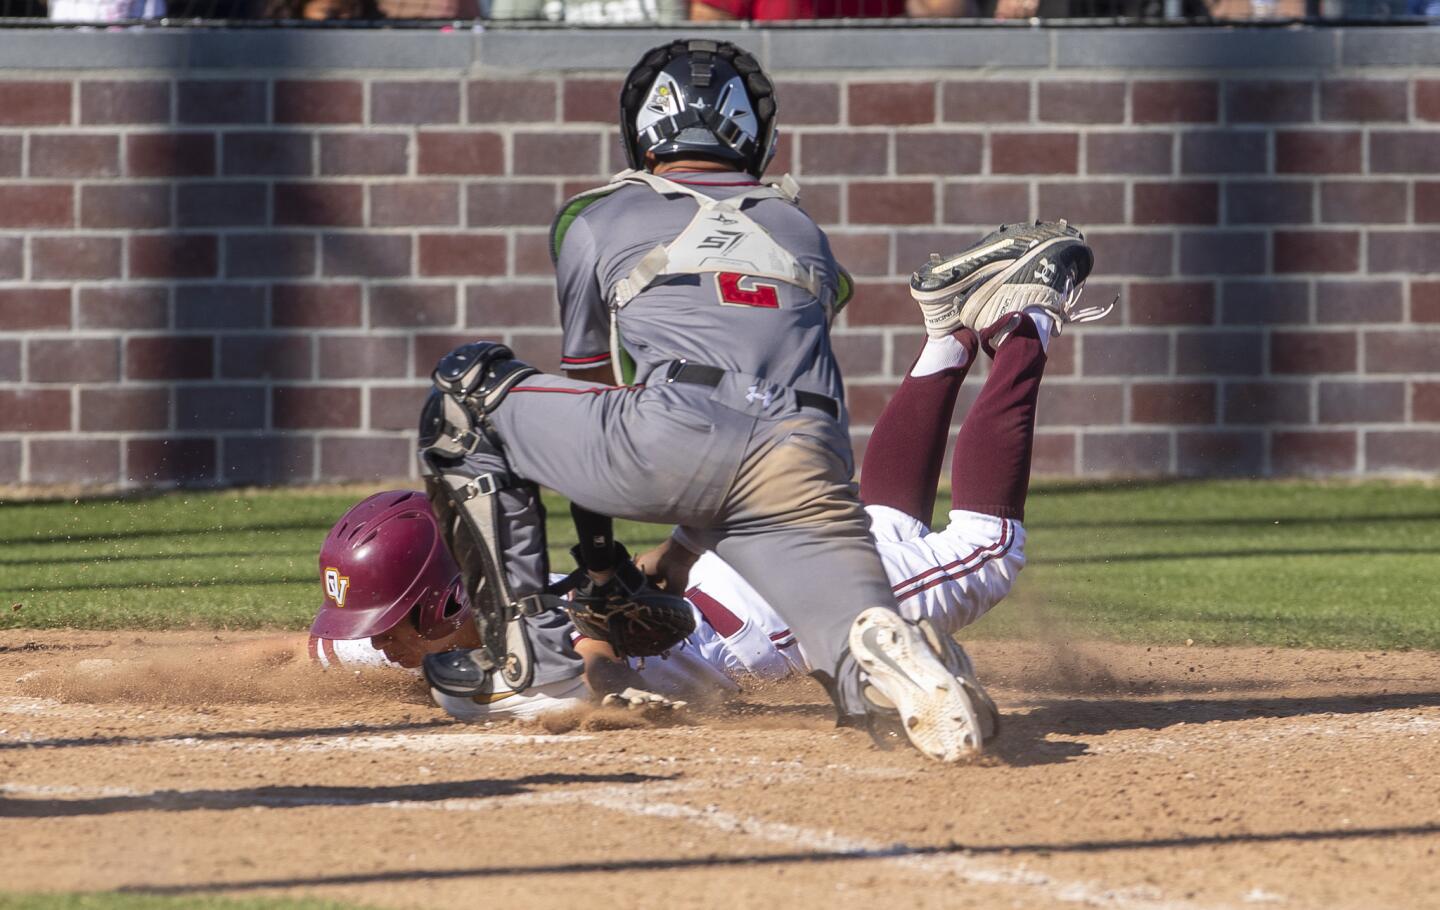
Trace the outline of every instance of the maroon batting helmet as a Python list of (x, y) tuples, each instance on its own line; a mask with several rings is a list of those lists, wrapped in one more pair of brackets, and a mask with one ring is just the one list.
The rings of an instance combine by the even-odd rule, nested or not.
[(374, 494), (348, 510), (329, 532), (318, 557), (325, 598), (310, 631), (319, 638), (345, 640), (368, 638), (385, 633), (413, 614), (416, 629), (427, 639), (439, 639), (459, 629), (471, 616), (458, 567), (449, 552), (423, 492), (399, 490)]

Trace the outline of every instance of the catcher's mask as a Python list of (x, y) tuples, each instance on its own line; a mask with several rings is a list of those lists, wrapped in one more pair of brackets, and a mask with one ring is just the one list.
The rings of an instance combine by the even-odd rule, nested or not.
[(332, 528), (320, 549), (319, 562), (324, 599), (310, 632), (320, 638), (344, 640), (367, 638), (383, 634), (411, 616), (417, 630), (425, 639), (438, 640), (456, 631), (471, 617), (459, 569), (448, 550), (424, 493), (401, 490), (376, 493), (349, 509)]
[(759, 178), (775, 154), (776, 108), (773, 86), (754, 57), (732, 43), (703, 40), (682, 40), (659, 46), (646, 53), (626, 77), (621, 94), (621, 126), (628, 162), (633, 169), (645, 169), (647, 151), (659, 159), (682, 157), (717, 159)]

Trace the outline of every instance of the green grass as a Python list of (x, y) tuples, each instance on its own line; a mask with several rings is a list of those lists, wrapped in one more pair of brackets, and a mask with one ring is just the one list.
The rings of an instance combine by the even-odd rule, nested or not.
[(107, 892), (68, 894), (0, 894), (0, 910), (344, 910), (355, 905), (326, 901), (259, 898), (237, 899), (203, 896), (187, 896), (165, 897)]
[[(1028, 518), (1030, 563), (1011, 598), (972, 630), (979, 637), (1082, 636), (1160, 642), (1241, 643), (1327, 647), (1440, 649), (1440, 488), (1416, 484), (1332, 484), (1238, 481), (1037, 487), (1031, 494)], [(167, 628), (304, 628), (320, 600), (315, 553), (332, 521), (359, 497), (353, 493), (276, 491), (257, 493), (180, 493), (118, 501), (0, 503), (0, 627)], [(550, 507), (554, 565), (567, 567), (573, 534), (564, 504), (554, 499)], [(662, 538), (666, 528), (621, 522), (620, 535), (635, 552)]]

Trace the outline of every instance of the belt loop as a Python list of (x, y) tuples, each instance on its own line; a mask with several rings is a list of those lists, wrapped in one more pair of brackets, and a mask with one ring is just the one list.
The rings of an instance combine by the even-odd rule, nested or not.
[(673, 383), (688, 362), (686, 358), (680, 358), (672, 362), (666, 372), (665, 381), (666, 384)]

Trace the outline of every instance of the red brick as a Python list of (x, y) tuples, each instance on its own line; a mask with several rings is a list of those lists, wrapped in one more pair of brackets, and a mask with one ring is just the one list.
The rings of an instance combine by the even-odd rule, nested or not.
[(908, 282), (878, 281), (857, 281), (854, 298), (842, 315), (848, 326), (907, 325), (916, 324), (916, 305), (909, 295)]
[(1043, 426), (1094, 426), (1118, 424), (1124, 422), (1125, 402), (1124, 386), (1119, 383), (1101, 383), (1091, 382), (1073, 383), (1047, 382), (1039, 400), (1037, 415), (1038, 423)]
[(220, 375), (229, 379), (308, 379), (313, 373), (311, 336), (281, 335), (240, 335), (221, 338)]
[(422, 234), (419, 238), (419, 274), (426, 276), (500, 275), (505, 273), (506, 243), (504, 235), (464, 234)]
[(1277, 273), (1352, 272), (1359, 268), (1360, 234), (1355, 231), (1277, 231), (1274, 236), (1274, 269)]
[(438, 182), (374, 184), (370, 186), (370, 224), (377, 226), (404, 226), (427, 225), (453, 226), (459, 224), (460, 185), (456, 183)]
[(506, 283), (502, 284), (473, 284), (466, 287), (465, 325), (472, 328), (483, 328), (518, 325), (529, 326), (555, 326), (558, 318), (552, 288), (548, 283)]
[(1072, 222), (1088, 226), (1102, 224), (1120, 224), (1125, 222), (1125, 186), (1119, 182), (1065, 182), (1061, 183), (1043, 183), (1039, 185), (1038, 217), (1049, 219), (1065, 218)]
[(376, 81), (371, 83), (371, 121), (378, 124), (434, 124), (459, 122), (460, 94), (456, 81)]
[(1411, 282), (1411, 320), (1420, 323), (1429, 323), (1440, 322), (1440, 282), (1415, 280)]
[(843, 373), (847, 379), (858, 377), (879, 375), (884, 372), (885, 340), (884, 335), (848, 333), (832, 335), (832, 346)]
[(880, 183), (852, 182), (847, 186), (849, 222), (855, 224), (926, 224), (935, 222), (935, 194), (933, 185), (929, 181)]
[(1075, 133), (1014, 133), (996, 132), (991, 134), (990, 167), (994, 174), (1029, 174), (1076, 173), (1078, 169), (1078, 139)]
[(1169, 383), (1135, 383), (1131, 389), (1131, 422), (1137, 424), (1212, 424), (1216, 418), (1216, 392), (1214, 382), (1173, 382)]
[(1356, 131), (1279, 131), (1275, 138), (1275, 168), (1277, 173), (1325, 174), (1330, 173), (1358, 173), (1361, 169), (1361, 134)]
[(845, 383), (846, 406), (851, 422), (860, 425), (873, 425), (876, 421), (895, 392), (895, 383), (890, 381), (868, 383), (850, 382)]
[(71, 422), (69, 389), (0, 390), (0, 432), (40, 432), (69, 430)]
[(1326, 120), (1368, 122), (1391, 121), (1404, 121), (1408, 119), (1408, 84), (1399, 80), (1334, 80), (1321, 82), (1321, 117)]
[(1364, 333), (1364, 344), (1366, 372), (1373, 374), (1409, 373), (1440, 373), (1440, 332), (1411, 330), (1407, 331), (1372, 331)]
[(1316, 285), (1316, 320), (1321, 323), (1381, 323), (1402, 321), (1404, 315), (1403, 284), (1397, 281), (1319, 281)]
[(250, 234), (230, 234), (225, 239), (226, 274), (231, 278), (292, 278), (310, 276), (315, 273), (317, 257), (315, 236), (307, 234), (291, 234), (272, 232)]
[(822, 226), (831, 225), (840, 222), (841, 194), (841, 185), (837, 183), (823, 184), (808, 183), (801, 196), (797, 201), (801, 208), (814, 220)]
[(27, 184), (0, 184), (0, 228), (53, 228), (68, 227), (73, 224), (73, 187), (62, 184)]
[(847, 86), (849, 123), (856, 126), (918, 124), (934, 123), (935, 119), (935, 85), (931, 82), (880, 82), (876, 83), (852, 83)]
[(802, 137), (800, 158), (802, 173), (809, 175), (874, 175), (887, 173), (889, 138), (886, 134), (869, 133), (863, 134), (819, 132), (809, 132)]
[[(1363, 181), (1322, 181), (1320, 202), (1321, 220), (1326, 222), (1367, 224), (1378, 223), (1403, 223), (1407, 217), (1407, 190), (1405, 182), (1367, 180)], [(1429, 220), (1421, 216), (1421, 183), (1416, 183), (1416, 221)], [(1436, 192), (1433, 211), (1435, 220), (1440, 220), (1440, 191)], [(1435, 187), (1440, 190), (1440, 184), (1430, 184)]]
[(1170, 473), (1170, 435), (1166, 433), (1108, 433), (1085, 433), (1081, 438), (1081, 468), (1086, 475), (1134, 477)]
[(41, 125), (69, 124), (72, 119), (71, 83), (64, 81), (0, 81), (0, 126)]
[(1091, 332), (1083, 337), (1083, 371), (1085, 376), (1163, 375), (1169, 372), (1170, 363), (1169, 340), (1166, 334), (1128, 332), (1123, 334)]
[[(354, 428), (360, 426), (361, 408), (361, 389), (352, 387), (294, 386), (279, 386), (272, 389), (272, 418), (275, 429), (327, 429)], [(418, 411), (412, 423), (418, 423)]]
[(64, 236), (60, 237), (35, 237), (31, 239), (31, 278), (38, 280), (73, 280), (117, 278), (121, 275), (121, 241), (119, 237)]
[(26, 343), (27, 380), (31, 382), (44, 383), (114, 382), (119, 379), (119, 348), (117, 339), (29, 338)]
[[(597, 134), (579, 132), (517, 133), (512, 135), (512, 173), (519, 175), (551, 175), (568, 176), (600, 173), (600, 138)], [(493, 173), (493, 171), (470, 171), (474, 173)]]
[(1218, 118), (1218, 84), (1207, 81), (1138, 81), (1132, 84), (1132, 116), (1135, 123), (1214, 123)]
[(24, 272), (24, 239), (20, 237), (2, 237), (0, 241), (0, 279), (20, 279)]
[[(1401, 422), (1405, 417), (1406, 388), (1404, 382), (1364, 382), (1328, 381), (1319, 383), (1319, 409), (1318, 420), (1322, 423), (1356, 423)], [(1417, 411), (1415, 419), (1423, 419)]]
[[(23, 446), (20, 438), (11, 440), (0, 440), (0, 483), (11, 484), (18, 484), (22, 481), (21, 470), (23, 458)], [(32, 448), (40, 442), (45, 440), (34, 439), (30, 440)]]
[[(942, 114), (944, 120), (954, 122), (1021, 122), (1030, 120), (1030, 83), (1023, 81), (965, 81), (945, 81), (942, 90)], [(977, 89), (982, 89), (984, 94), (977, 94)]]
[(1258, 122), (1286, 122), (1314, 120), (1314, 84), (1309, 81), (1290, 81), (1268, 80), (1230, 82), (1226, 87), (1226, 111), (1228, 121), (1235, 123)]
[[(1211, 182), (1135, 182), (1133, 192), (1133, 220), (1135, 224), (1216, 224), (1218, 220), (1218, 184)], [(1085, 223), (1077, 215), (1076, 220)]]
[(297, 435), (270, 436), (262, 435), (249, 435), (241, 437), (227, 437), (223, 439), (222, 476), (226, 483), (265, 485), (314, 481), (314, 442), (311, 436)]
[(1274, 374), (1346, 373), (1355, 371), (1358, 364), (1357, 355), (1358, 347), (1356, 335), (1348, 332), (1278, 331), (1270, 336), (1270, 371)]
[(575, 123), (601, 123), (609, 125), (615, 120), (619, 97), (619, 87), (614, 79), (566, 78), (562, 87), (563, 121)]
[(493, 227), (517, 225), (548, 226), (555, 215), (557, 207), (555, 187), (547, 183), (506, 182), (502, 183), (473, 183), (468, 185), (466, 192), (467, 224), (472, 227)]
[(313, 328), (352, 327), (361, 325), (361, 287), (356, 284), (327, 283), (321, 284), (278, 284), (272, 287), (272, 324), (278, 328)]
[(63, 134), (37, 134), (30, 137), (29, 168), (31, 177), (76, 178), (114, 177), (120, 173), (119, 158), (119, 138), (113, 135), (67, 133)]
[(513, 252), (513, 273), (517, 275), (553, 276), (553, 269), (550, 252), (550, 240), (548, 232), (542, 233), (532, 232), (524, 233), (512, 232), (510, 236)]
[(1262, 333), (1258, 331), (1233, 332), (1191, 330), (1178, 335), (1176, 341), (1176, 373), (1184, 375), (1237, 376), (1260, 375), (1263, 366)]
[(1228, 224), (1305, 224), (1313, 221), (1313, 185), (1307, 181), (1246, 181), (1228, 183), (1226, 187), (1226, 210)]
[[(407, 386), (372, 386), (369, 390), (369, 428), (379, 430), (397, 430), (412, 431), (418, 425), (418, 417), (429, 391), (429, 385), (414, 384)], [(539, 365), (529, 354), (521, 358)]]
[(169, 310), (167, 289), (161, 286), (112, 285), (100, 287), (79, 288), (79, 313), (78, 326), (82, 328), (136, 330), (166, 328), (169, 324)]
[(266, 184), (255, 182), (207, 182), (183, 183), (177, 185), (177, 223), (183, 227), (210, 227), (261, 226), (266, 224), (268, 216), (268, 188)]
[[(401, 336), (352, 336), (320, 335), (319, 340), (319, 376), (323, 379), (361, 379), (402, 377), (409, 374), (409, 338)], [(434, 363), (433, 359), (425, 368), (427, 377)]]
[(263, 123), (266, 119), (267, 84), (262, 81), (234, 80), (183, 80), (177, 83), (177, 111), (179, 123), (224, 124)]
[(1087, 232), (1087, 239), (1094, 252), (1097, 272), (1108, 277), (1119, 275), (1165, 276), (1172, 274), (1173, 238), (1170, 233)]
[(22, 343), (17, 337), (12, 339), (0, 339), (0, 381), (7, 382), (19, 382), (22, 378)]
[(1224, 400), (1224, 422), (1228, 424), (1261, 424), (1265, 425), (1308, 424), (1312, 422), (1310, 411), (1310, 388), (1308, 382), (1243, 382), (1226, 384)]
[(29, 482), (37, 484), (104, 485), (117, 483), (120, 478), (120, 440), (101, 440), (62, 438), (38, 438), (28, 440), (29, 456)]
[(1273, 325), (1310, 323), (1309, 282), (1267, 280), (1257, 281), (1228, 281), (1223, 285), (1221, 312), (1221, 322), (1228, 325)]
[(1417, 79), (1415, 83), (1415, 110), (1416, 118), (1423, 121), (1435, 121), (1440, 120), (1440, 81)]
[[(991, 226), (1026, 219), (1030, 214), (1029, 187), (1027, 183), (985, 180), (974, 182), (946, 183), (943, 188), (943, 201), (944, 219), (947, 223)], [(975, 238), (971, 237), (956, 248), (968, 246)]]
[(927, 132), (907, 134), (896, 143), (896, 171), (900, 174), (933, 174), (943, 176), (963, 174), (978, 174), (982, 167), (984, 139), (979, 133), (944, 133)]
[(360, 183), (278, 183), (274, 185), (273, 197), (274, 224), (284, 226), (360, 226), (364, 224), (364, 188)]
[(195, 330), (260, 329), (266, 326), (266, 292), (263, 286), (225, 283), (208, 285), (182, 284), (174, 289), (174, 325), (177, 330)]
[(128, 175), (142, 177), (183, 177), (210, 176), (216, 173), (216, 137), (210, 133), (146, 133), (126, 135), (126, 171)]
[(1440, 467), (1440, 431), (1406, 430), (1389, 432), (1368, 432), (1365, 436), (1365, 456), (1367, 472), (1390, 470), (1418, 472), (1433, 475)]
[(80, 389), (80, 412), (79, 427), (81, 431), (100, 432), (152, 431), (168, 429), (170, 390), (163, 387), (101, 387)]
[(301, 176), (310, 174), (313, 169), (311, 136), (307, 133), (260, 132), (231, 132), (223, 135), (223, 172), (227, 175)]
[(326, 479), (365, 481), (408, 477), (413, 467), (412, 445), (410, 439), (373, 436), (356, 437), (345, 436), (341, 437), (322, 437), (320, 444), (320, 473)]
[(68, 288), (26, 288), (0, 288), (0, 325), (7, 331), (19, 331), (69, 328), (71, 323), (70, 310), (70, 292)]
[(175, 419), (176, 429), (182, 431), (218, 430), (223, 431), (252, 431), (265, 429), (266, 390), (258, 385), (234, 386), (207, 384), (194, 386), (181, 386), (176, 391)]
[(776, 90), (776, 98), (783, 112), (782, 119), (786, 125), (825, 125), (838, 124), (840, 117), (840, 86), (833, 82), (795, 82), (781, 81)]
[[(1440, 382), (1414, 382), (1413, 387), (1413, 419), (1418, 422), (1440, 422)], [(1365, 419), (1376, 421), (1385, 419), (1367, 414)], [(1403, 419), (1403, 406), (1399, 416), (1391, 419), (1396, 420)], [(1403, 392), (1401, 398), (1403, 404)]]
[(125, 342), (124, 364), (126, 379), (142, 380), (209, 379), (214, 373), (214, 346), (212, 338), (205, 336), (175, 336), (145, 337), (128, 337)]
[(1181, 139), (1181, 172), (1188, 173), (1234, 174), (1249, 173), (1264, 173), (1267, 169), (1267, 138), (1265, 133), (1257, 130), (1249, 131), (1218, 130), (1183, 133)]
[(82, 186), (80, 202), (80, 226), (86, 228), (157, 228), (170, 226), (170, 190), (166, 184), (99, 184)]
[(1127, 313), (1127, 321), (1134, 325), (1211, 325), (1215, 320), (1215, 289), (1211, 282), (1132, 282), (1123, 300)]
[(125, 443), (126, 480), (138, 483), (207, 483), (213, 481), (216, 473), (216, 441), (210, 438), (175, 438), (171, 439), (132, 439)]
[(22, 166), (24, 139), (20, 134), (0, 136), (0, 176), (7, 177), (20, 177), (22, 173)]
[(454, 285), (439, 285), (407, 283), (398, 285), (372, 285), (369, 291), (369, 323), (372, 328), (401, 327), (451, 327), (457, 323), (457, 293)]
[(1194, 232), (1181, 235), (1181, 274), (1263, 274), (1266, 270), (1264, 236), (1256, 233), (1220, 232)]
[(1078, 123), (1089, 125), (1108, 123), (1121, 123), (1125, 118), (1126, 83), (1115, 81), (1081, 81), (1063, 80), (1038, 82), (1038, 119), (1043, 122)]
[(1370, 133), (1370, 149), (1369, 168), (1372, 173), (1413, 173), (1431, 176), (1440, 170), (1440, 131), (1379, 131)]
[(504, 157), (503, 140), (499, 134), (488, 132), (456, 132), (422, 131), (417, 136), (418, 170), (420, 174), (499, 174), (504, 172)]
[(1356, 434), (1352, 432), (1317, 432), (1277, 432), (1272, 435), (1271, 458), (1273, 472), (1280, 475), (1329, 474), (1354, 472), (1356, 466), (1357, 442)]
[(322, 273), (328, 276), (393, 277), (405, 276), (411, 274), (411, 240), (410, 236), (371, 234), (326, 234), (323, 243)]
[[(474, 123), (508, 122), (530, 124), (555, 120), (557, 111), (556, 84), (551, 80), (475, 80), (468, 83), (468, 121)], [(612, 111), (618, 110), (618, 87)]]
[(164, 124), (170, 122), (170, 82), (157, 80), (124, 80), (120, 81), (84, 81), (80, 83), (80, 122), (87, 124)]
[(475, 334), (471, 332), (460, 333), (454, 332), (446, 333), (421, 333), (413, 335), (413, 377), (428, 379), (440, 358), (457, 347), (475, 341)]
[(890, 237), (887, 232), (831, 232), (829, 236), (832, 254), (852, 275), (871, 276), (882, 276), (890, 274)]
[(1263, 434), (1259, 432), (1201, 432), (1178, 432), (1176, 439), (1176, 460), (1179, 473), (1189, 476), (1253, 476), (1262, 473), (1264, 459)]
[(320, 157), (319, 166), (321, 175), (398, 175), (407, 173), (409, 165), (408, 137), (403, 134), (357, 133), (329, 133), (320, 135)]
[(216, 237), (209, 235), (138, 235), (130, 238), (129, 257), (129, 275), (134, 278), (198, 278), (215, 277), (218, 273), (218, 245)]
[(1072, 476), (1076, 474), (1076, 434), (1063, 432), (1046, 432), (1034, 434), (1031, 467), (1032, 476)]
[(1367, 264), (1370, 273), (1393, 272), (1431, 273), (1440, 269), (1440, 231), (1373, 231), (1369, 231)]
[(1092, 174), (1167, 174), (1172, 173), (1173, 139), (1169, 134), (1120, 132), (1114, 133), (1094, 132), (1085, 136), (1086, 172)]
[(355, 80), (277, 80), (273, 86), (274, 122), (282, 124), (304, 123), (309, 124), (317, 123), (330, 124), (361, 123), (364, 117), (363, 83)]

